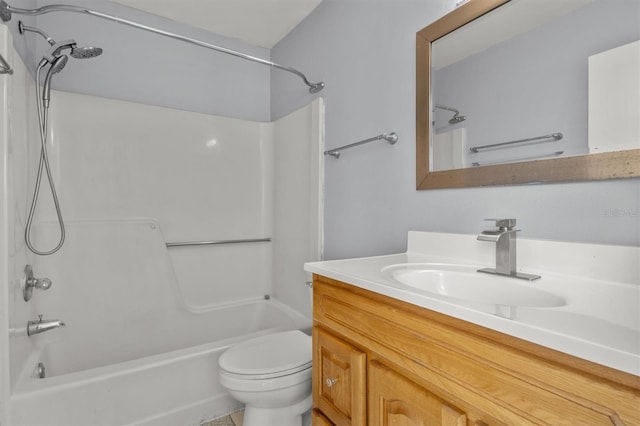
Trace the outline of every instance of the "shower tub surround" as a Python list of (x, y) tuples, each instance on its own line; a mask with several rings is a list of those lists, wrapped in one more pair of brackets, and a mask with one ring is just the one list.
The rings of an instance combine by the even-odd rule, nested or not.
[[(323, 106), (321, 99), (273, 123), (253, 122), (55, 91), (51, 95), (49, 155), (67, 229), (67, 241), (58, 253), (43, 258), (27, 253), (22, 239), (26, 206), (32, 189), (39, 151), (34, 107), (22, 99), (34, 99), (33, 82), (16, 53), (12, 56), (14, 76), (0, 76), (6, 90), (3, 124), (11, 117), (11, 127), (0, 142), (8, 176), (2, 205), (11, 213), (0, 216), (8, 244), (0, 250), (7, 273), (0, 285), (9, 333), (0, 334), (0, 349), (3, 353), (0, 424), (96, 425), (133, 424), (198, 424), (240, 409), (217, 381), (217, 357), (229, 346), (247, 338), (275, 331), (309, 327), (311, 309), (302, 264), (320, 258)], [(44, 182), (32, 237), (37, 248), (46, 248), (56, 241), (58, 232), (51, 200)], [(32, 263), (36, 276), (51, 278), (53, 285), (48, 291), (36, 291), (29, 303), (23, 301), (20, 286), (25, 263)], [(40, 315), (65, 321), (66, 327), (27, 338), (26, 322)], [(168, 248), (167, 242), (247, 239), (271, 237), (271, 242)], [(46, 379), (33, 378), (39, 362), (46, 366)]]
[[(230, 413), (241, 408), (218, 383), (218, 357), (231, 345), (248, 338), (271, 332), (309, 327), (309, 319), (275, 299), (262, 299), (223, 304), (205, 311), (193, 311), (182, 301), (159, 223), (152, 220), (72, 222), (67, 224), (68, 240), (60, 256), (43, 258), (38, 269), (56, 272), (54, 285), (48, 294), (36, 294), (42, 299), (47, 298), (46, 314), (59, 311), (67, 324), (66, 328), (30, 337), (34, 347), (11, 396), (11, 425), (46, 425), (194, 424)], [(33, 378), (36, 366), (41, 362), (45, 365), (47, 378)], [(75, 300), (76, 306), (70, 306), (69, 300)]]

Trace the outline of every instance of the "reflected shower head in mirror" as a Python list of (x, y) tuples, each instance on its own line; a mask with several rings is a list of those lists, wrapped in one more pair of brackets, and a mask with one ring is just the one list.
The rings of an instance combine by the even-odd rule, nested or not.
[(449, 124), (456, 124), (466, 120), (466, 116), (462, 115), (458, 115), (460, 114), (459, 110), (456, 109), (451, 107), (445, 106), (447, 105), (436, 104), (435, 107), (436, 108), (449, 111), (454, 112), (454, 116), (449, 120)]
[(449, 121), (450, 124), (456, 124), (466, 120), (466, 116), (464, 116), (454, 115)]

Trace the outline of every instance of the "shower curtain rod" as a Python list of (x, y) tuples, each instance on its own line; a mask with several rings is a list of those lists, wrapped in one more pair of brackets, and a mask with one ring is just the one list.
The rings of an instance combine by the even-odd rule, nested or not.
[(233, 50), (192, 38), (153, 27), (90, 9), (78, 6), (61, 4), (48, 5), (35, 9), (23, 9), (14, 7), (7, 4), (4, 0), (0, 0), (0, 18), (5, 22), (10, 21), (13, 13), (24, 15), (40, 15), (55, 12), (69, 12), (85, 14), (112, 21), (139, 29), (157, 34), (234, 56), (283, 70), (299, 76), (309, 88), (309, 92), (314, 93), (321, 91), (324, 87), (324, 82), (311, 83), (303, 73), (294, 68), (282, 65)]

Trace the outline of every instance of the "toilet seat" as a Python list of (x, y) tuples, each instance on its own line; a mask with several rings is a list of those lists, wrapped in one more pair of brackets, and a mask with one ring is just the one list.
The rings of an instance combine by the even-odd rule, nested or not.
[(219, 366), (226, 377), (245, 380), (263, 380), (293, 375), (302, 371), (311, 369), (312, 359), (311, 337), (298, 330), (270, 334), (251, 339), (232, 347), (219, 357)]
[(229, 373), (221, 369), (219, 373), (220, 384), (230, 391), (263, 392), (276, 391), (281, 392), (285, 389), (297, 386), (301, 386), (305, 383), (308, 383), (308, 387), (311, 388), (312, 368), (310, 367), (297, 373), (269, 378), (246, 377), (246, 376)]

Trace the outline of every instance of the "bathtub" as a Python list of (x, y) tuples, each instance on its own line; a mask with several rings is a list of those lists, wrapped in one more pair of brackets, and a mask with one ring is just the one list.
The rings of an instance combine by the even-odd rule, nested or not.
[[(193, 345), (180, 341), (185, 348), (125, 361), (113, 362), (123, 357), (117, 348), (93, 363), (105, 365), (83, 368), (88, 365), (84, 358), (91, 357), (91, 351), (81, 339), (51, 339), (33, 351), (17, 384), (10, 401), (10, 425), (17, 425), (181, 425), (193, 425), (240, 410), (242, 405), (233, 400), (218, 383), (218, 357), (231, 345), (249, 338), (272, 332), (308, 327), (310, 321), (275, 299), (248, 302), (220, 308), (197, 316), (198, 320), (214, 328), (218, 324), (218, 329), (210, 332), (217, 335), (211, 343), (200, 343), (203, 338), (200, 333), (192, 333)], [(36, 367), (42, 361), (46, 369), (46, 378), (36, 378)]]
[[(66, 246), (54, 256), (38, 258), (33, 269), (50, 277), (54, 285), (46, 292), (37, 292), (29, 303), (34, 315), (42, 312), (45, 319), (62, 319), (66, 327), (27, 337), (24, 324), (12, 331), (13, 339), (28, 339), (31, 349), (21, 369), (11, 390), (9, 420), (11, 425), (119, 425), (138, 424), (187, 426), (237, 411), (240, 407), (218, 384), (218, 357), (232, 344), (270, 332), (310, 328), (311, 319), (276, 299), (257, 292), (254, 296), (223, 300), (216, 304), (194, 306), (186, 302), (182, 294), (182, 284), (176, 277), (160, 224), (150, 219), (96, 221), (68, 221)], [(241, 287), (247, 279), (234, 272), (231, 265), (202, 284), (232, 290)], [(256, 269), (256, 275), (265, 274), (249, 262), (270, 249), (264, 245), (247, 245), (241, 254), (247, 269)], [(39, 362), (45, 364), (46, 378), (34, 377)]]

